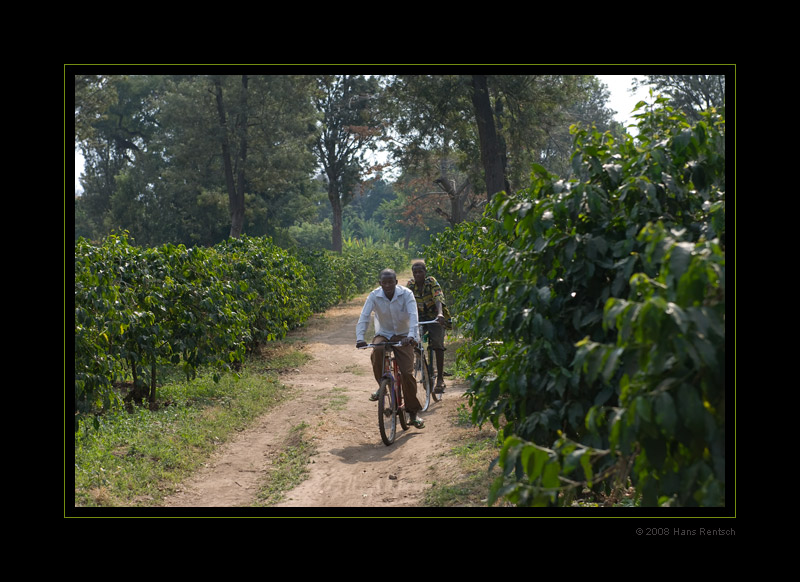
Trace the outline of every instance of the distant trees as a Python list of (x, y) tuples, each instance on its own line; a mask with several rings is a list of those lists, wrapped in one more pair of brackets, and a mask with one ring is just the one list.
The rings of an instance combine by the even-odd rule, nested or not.
[[(527, 75), (484, 76), (450, 75), (376, 76), (350, 75), (79, 75), (75, 77), (75, 140), (87, 161), (82, 178), (83, 193), (75, 199), (75, 235), (94, 238), (125, 229), (137, 244), (156, 245), (167, 242), (210, 246), (228, 237), (265, 234), (289, 244), (296, 233), (318, 241), (317, 230), (329, 229), (330, 249), (341, 250), (346, 206), (370, 194), (371, 180), (383, 177), (374, 157), (384, 139), (393, 139), (390, 160), (404, 181), (393, 189), (396, 202), (385, 201), (384, 211), (394, 207), (388, 230), (407, 243), (432, 229), (458, 223), (480, 212), (487, 199), (487, 176), (513, 191), (524, 183), (532, 162), (563, 166), (569, 150), (568, 125), (576, 120), (597, 122), (604, 130), (608, 121), (599, 84), (592, 76)], [(492, 147), (493, 174), (487, 174), (487, 159), (481, 160), (481, 148)], [(480, 134), (479, 125), (494, 126), (494, 139)], [(481, 117), (476, 115), (476, 97), (480, 97)]]
[(669, 98), (671, 106), (675, 107), (683, 111), (691, 121), (698, 121), (701, 117), (700, 113), (713, 107), (724, 113), (725, 102), (726, 80), (725, 75), (696, 75), (644, 75), (641, 80), (634, 84), (638, 87), (651, 87), (653, 92)]
[(524, 186), (534, 162), (554, 170), (557, 163), (568, 167), (570, 148), (569, 126), (573, 123), (596, 124), (600, 130), (612, 129), (611, 113), (605, 106), (608, 95), (595, 77), (584, 75), (408, 75), (391, 78), (387, 91), (389, 114), (397, 137), (393, 155), (403, 167), (428, 175), (448, 193), (453, 204), (451, 217), (459, 217), (464, 201), (454, 193), (466, 190), (454, 184), (450, 171), (455, 168), (469, 180), (472, 190), (483, 193), (487, 201), (499, 190), (512, 191)]
[(287, 195), (311, 197), (314, 159), (308, 147), (314, 114), (307, 97), (308, 77), (270, 76), (209, 76), (205, 75), (149, 76), (116, 77), (107, 81), (107, 88), (116, 92), (116, 100), (110, 101), (103, 119), (92, 123), (94, 139), (80, 143), (86, 160), (83, 195), (76, 202), (76, 235), (93, 236), (116, 229), (127, 229), (138, 243), (153, 245), (169, 241), (210, 245), (229, 236), (238, 237), (247, 225), (258, 235), (258, 227), (276, 219), (270, 208)]
[(314, 104), (319, 115), (317, 136), (313, 144), (313, 150), (321, 167), (332, 212), (332, 250), (342, 252), (342, 210), (354, 197), (364, 176), (370, 173), (368, 154), (372, 152), (384, 131), (376, 108), (379, 86), (377, 78), (369, 78), (359, 75), (324, 75), (316, 78), (316, 89), (313, 95)]

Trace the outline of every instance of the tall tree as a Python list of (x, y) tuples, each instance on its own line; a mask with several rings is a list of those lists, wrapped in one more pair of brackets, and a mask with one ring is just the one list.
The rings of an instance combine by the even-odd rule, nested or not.
[(443, 214), (452, 225), (466, 219), (466, 212), (475, 205), (470, 198), (476, 184), (483, 184), (479, 176), (480, 162), (473, 155), (472, 147), (478, 140), (471, 113), (469, 78), (456, 75), (406, 75), (392, 78), (384, 95), (386, 108), (396, 135), (392, 155), (394, 160), (410, 178), (409, 183), (427, 181), (427, 187), (415, 186), (412, 191), (429, 193), (433, 191), (444, 192), (451, 208), (446, 210), (438, 205), (430, 205), (430, 194), (425, 194), (423, 205), (428, 211)]
[(505, 191), (510, 192), (525, 187), (529, 181), (531, 164), (538, 163), (550, 169), (552, 159), (550, 155), (555, 136), (569, 133), (569, 126), (577, 121), (594, 122), (594, 118), (576, 119), (575, 112), (594, 97), (593, 77), (586, 75), (493, 75), (487, 77), (487, 82), (505, 180)]
[(494, 115), (489, 94), (489, 89), (486, 75), (472, 75), (472, 100), (478, 132), (480, 146), (481, 162), (483, 166), (486, 187), (487, 201), (491, 199), (497, 192), (510, 190), (506, 176), (506, 167), (504, 153), (501, 148), (500, 141), (495, 125)]
[(378, 78), (349, 75), (325, 75), (317, 77), (317, 90), (314, 101), (321, 118), (319, 133), (313, 148), (322, 169), (332, 211), (332, 234), (331, 249), (338, 252), (342, 252), (342, 210), (354, 197), (363, 177), (371, 171), (368, 157), (382, 135), (382, 128), (376, 107), (379, 88)]
[[(238, 108), (232, 132), (228, 129), (228, 116), (223, 95), (222, 80), (219, 75), (212, 76), (220, 133), (220, 145), (224, 170), (225, 182), (228, 194), (231, 219), (230, 237), (239, 238), (242, 233), (244, 218), (244, 204), (245, 172), (248, 142), (247, 136), (248, 118), (248, 75), (242, 75), (238, 93)], [(231, 145), (229, 133), (232, 133), (238, 147), (238, 154), (236, 158), (236, 170), (234, 176), (234, 162), (232, 158)]]
[(138, 243), (152, 245), (166, 242), (211, 245), (228, 236), (239, 236), (245, 229), (268, 235), (279, 221), (269, 219), (286, 214), (278, 205), (291, 205), (293, 211), (302, 209), (315, 194), (310, 184), (314, 169), (314, 157), (309, 150), (309, 141), (314, 134), (315, 113), (310, 97), (310, 77), (278, 75), (222, 76), (198, 75), (145, 75), (119, 78), (105, 85), (119, 94), (118, 102), (107, 110), (106, 117), (92, 122), (93, 139), (82, 142), (87, 165), (83, 199), (76, 203), (76, 218), (80, 216), (89, 236), (102, 236), (113, 228), (129, 230)]
[[(114, 229), (129, 229), (136, 237), (139, 223), (131, 224), (120, 220), (118, 208), (125, 195), (120, 193), (119, 176), (129, 172), (147, 149), (147, 145), (158, 128), (151, 110), (148, 105), (156, 84), (153, 79), (140, 76), (97, 76), (76, 76), (76, 129), (75, 140), (85, 159), (85, 166), (82, 178), (83, 194), (75, 200), (76, 218), (81, 217), (80, 223), (76, 223), (76, 236), (102, 236)], [(127, 209), (123, 214), (130, 215)]]
[(633, 84), (635, 89), (646, 85), (652, 87), (655, 93), (660, 93), (669, 97), (673, 106), (683, 111), (693, 122), (700, 119), (699, 112), (715, 107), (720, 110), (724, 110), (725, 102), (726, 75), (648, 75), (640, 80), (634, 80)]
[(75, 75), (75, 137), (76, 143), (91, 140), (95, 133), (94, 124), (97, 120), (105, 119), (109, 108), (117, 102), (117, 95), (113, 85), (114, 76), (96, 75)]
[[(286, 168), (295, 166), (299, 160), (304, 167), (310, 160), (304, 161), (301, 148), (311, 137), (311, 102), (307, 92), (310, 88), (308, 77), (266, 76), (254, 76), (242, 75), (230, 89), (231, 97), (226, 100), (223, 95), (223, 78), (212, 76), (219, 129), (218, 133), (231, 217), (230, 237), (240, 237), (245, 219), (245, 194), (253, 196), (258, 192), (268, 198), (269, 187), (262, 178), (268, 174), (272, 180), (279, 181)], [(295, 152), (298, 156), (294, 162), (288, 162), (287, 151)], [(303, 180), (299, 175), (292, 173), (299, 180)], [(251, 162), (251, 154), (257, 157)]]
[(532, 162), (547, 163), (546, 154), (551, 153), (552, 135), (575, 119), (567, 114), (571, 108), (589, 99), (592, 86), (585, 75), (435, 75), (431, 76), (399, 76), (392, 79), (390, 87), (392, 117), (399, 145), (393, 153), (402, 166), (417, 173), (428, 173), (432, 180), (451, 195), (454, 217), (458, 215), (458, 205), (465, 203), (449, 176), (437, 175), (438, 161), (444, 159), (458, 159), (459, 170), (468, 175), (473, 190), (484, 192), (487, 200), (500, 190), (511, 191), (526, 184)]

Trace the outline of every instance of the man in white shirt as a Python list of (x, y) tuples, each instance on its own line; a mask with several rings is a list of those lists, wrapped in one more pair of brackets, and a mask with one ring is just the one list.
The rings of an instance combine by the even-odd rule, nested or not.
[[(380, 273), (380, 287), (371, 292), (367, 298), (356, 326), (356, 347), (363, 347), (367, 345), (364, 339), (371, 315), (375, 313), (375, 336), (372, 343), (393, 342), (401, 341), (402, 345), (394, 348), (396, 358), (401, 375), (402, 385), (405, 407), (411, 418), (411, 424), (417, 428), (424, 428), (424, 423), (416, 414), (422, 408), (416, 396), (417, 386), (413, 371), (414, 357), (413, 344), (418, 341), (418, 313), (416, 300), (413, 293), (406, 287), (397, 285), (396, 273), (392, 270), (386, 269)], [(384, 349), (374, 347), (371, 357), (375, 379), (380, 384), (383, 373)], [(369, 400), (377, 400), (377, 392), (371, 396)]]

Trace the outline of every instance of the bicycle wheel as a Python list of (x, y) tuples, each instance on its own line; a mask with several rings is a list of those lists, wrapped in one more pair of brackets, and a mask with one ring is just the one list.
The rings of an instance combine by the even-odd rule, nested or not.
[(417, 349), (415, 352), (415, 359), (414, 374), (418, 389), (417, 396), (422, 406), (421, 411), (426, 411), (429, 407), (432, 389), (428, 367), (426, 360), (424, 351)]
[(393, 396), (391, 382), (388, 378), (384, 378), (381, 382), (379, 390), (378, 409), (379, 428), (382, 440), (387, 446), (391, 445), (394, 441), (396, 434), (397, 406)]
[(434, 355), (433, 350), (429, 347), (428, 353), (427, 364), (429, 383), (432, 399), (436, 402), (441, 401), (444, 393), (437, 393), (434, 388), (434, 382), (433, 361)]

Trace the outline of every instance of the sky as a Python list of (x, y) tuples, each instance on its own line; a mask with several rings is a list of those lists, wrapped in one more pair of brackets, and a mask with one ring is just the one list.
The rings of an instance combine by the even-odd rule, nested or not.
[(616, 112), (615, 120), (627, 126), (631, 118), (631, 114), (636, 104), (648, 96), (648, 90), (640, 88), (636, 94), (631, 94), (630, 90), (632, 81), (636, 77), (629, 75), (596, 75), (608, 87), (610, 95), (608, 107)]
[[(608, 87), (610, 95), (608, 107), (616, 112), (615, 119), (627, 126), (630, 119), (630, 115), (637, 102), (645, 98), (648, 92), (644, 89), (640, 89), (636, 95), (632, 95), (629, 91), (633, 77), (629, 75), (598, 75), (598, 78)], [(79, 177), (83, 169), (83, 159), (79, 152), (75, 152), (75, 192), (81, 190), (79, 182)]]

